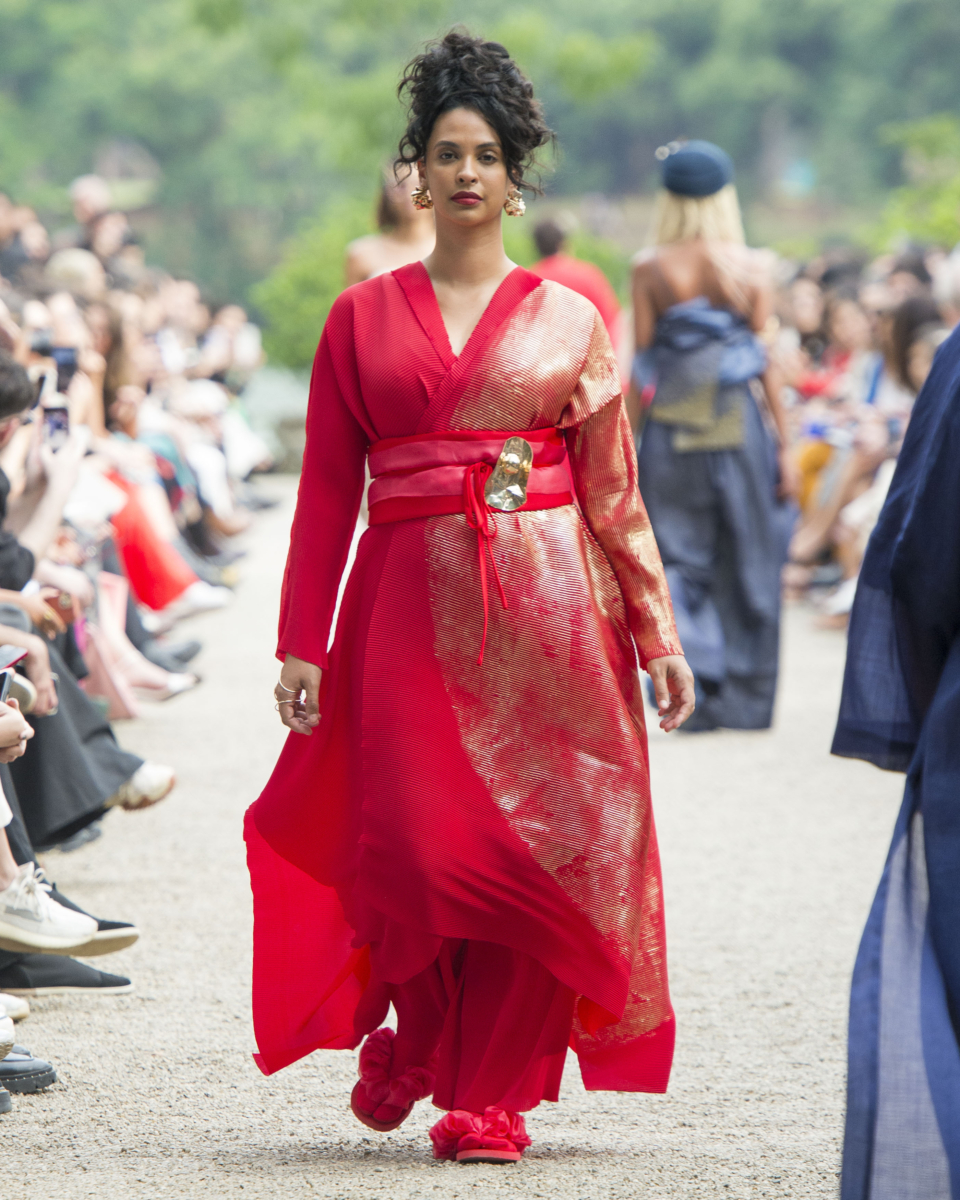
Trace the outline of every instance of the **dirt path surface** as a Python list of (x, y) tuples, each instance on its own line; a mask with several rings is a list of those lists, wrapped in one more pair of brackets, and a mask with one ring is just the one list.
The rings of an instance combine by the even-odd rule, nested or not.
[(770, 734), (651, 735), (654, 798), (664, 863), (673, 995), (679, 1026), (671, 1091), (666, 1097), (584, 1092), (571, 1059), (560, 1104), (543, 1106), (527, 1120), (535, 1144), (517, 1167), (460, 1167), (431, 1160), (426, 1132), (437, 1112), (424, 1103), (398, 1132), (381, 1137), (359, 1126), (346, 1109), (356, 1054), (323, 1051), (266, 1080), (253, 1064), (249, 995), (251, 907), (241, 837), (242, 814), (267, 777), (283, 740), (272, 706), (274, 618), (294, 492), (289, 480), (263, 484), (286, 502), (257, 521), (236, 602), (226, 614), (196, 620), (189, 629), (206, 640), (203, 687), (118, 728), (122, 744), (177, 767), (180, 785), (168, 800), (150, 812), (110, 814), (102, 839), (69, 856), (47, 855), (47, 868), (65, 892), (99, 915), (135, 921), (144, 933), (137, 946), (95, 964), (134, 978), (132, 996), (40, 999), (18, 1035), (36, 1053), (54, 1060), (62, 1081), (42, 1095), (17, 1098), (15, 1113), (0, 1118), (0, 1195), (11, 1200), (103, 1198), (361, 1197), (365, 1200), (472, 1197), (835, 1197), (843, 1103), (845, 1019), (849, 976), (862, 923), (879, 875), (902, 784), (901, 778), (828, 756), (844, 652), (841, 636), (816, 630), (809, 609), (788, 611), (777, 728)]

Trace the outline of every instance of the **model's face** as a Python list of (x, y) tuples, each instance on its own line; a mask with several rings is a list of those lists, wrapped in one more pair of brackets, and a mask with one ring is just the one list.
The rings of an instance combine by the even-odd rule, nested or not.
[(471, 109), (457, 108), (444, 113), (436, 122), (430, 138), (425, 159), (418, 163), (420, 176), (428, 186), (437, 217), (467, 226), (480, 225), (500, 217), (511, 185), (499, 139), (495, 132), (478, 113)]

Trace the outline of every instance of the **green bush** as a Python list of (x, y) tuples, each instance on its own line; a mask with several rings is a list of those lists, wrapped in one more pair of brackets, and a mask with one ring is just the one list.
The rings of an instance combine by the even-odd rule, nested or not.
[(289, 242), (277, 267), (251, 290), (251, 299), (265, 320), (264, 342), (267, 353), (272, 360), (294, 369), (306, 369), (311, 366), (322, 328), (332, 304), (344, 287), (344, 256), (348, 242), (372, 231), (369, 203), (357, 202), (333, 205), (323, 218)]
[(916, 121), (892, 124), (883, 130), (883, 139), (887, 144), (902, 147), (904, 171), (910, 182), (895, 190), (888, 201), (875, 240), (878, 249), (886, 249), (905, 237), (921, 243), (932, 243), (951, 248), (960, 241), (960, 119), (950, 114), (943, 114)]

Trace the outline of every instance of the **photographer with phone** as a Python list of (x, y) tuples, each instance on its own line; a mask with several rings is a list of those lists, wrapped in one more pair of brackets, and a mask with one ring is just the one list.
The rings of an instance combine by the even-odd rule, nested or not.
[[(0, 471), (0, 519), (5, 524), (0, 536), (0, 584), (19, 590), (33, 574), (34, 567), (52, 542), (60, 526), (64, 506), (77, 479), (81, 462), (90, 445), (90, 432), (84, 425), (70, 429), (68, 410), (62, 403), (45, 404), (50, 398), (52, 372), (48, 372), (40, 396), (39, 415), (43, 417), (40, 437), (34, 437), (27, 459), (26, 483), (22, 494), (7, 508), (10, 485), (5, 474)], [(24, 421), (34, 402), (32, 385), (22, 368), (6, 356), (0, 356), (0, 449), (8, 443)]]

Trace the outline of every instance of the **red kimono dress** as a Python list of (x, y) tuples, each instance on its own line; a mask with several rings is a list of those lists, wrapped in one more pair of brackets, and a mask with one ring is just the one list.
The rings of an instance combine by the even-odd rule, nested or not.
[[(439, 1054), (434, 1102), (440, 1108), (525, 1110), (557, 1095), (565, 1052), (575, 1049), (587, 1089), (665, 1091), (675, 1028), (668, 994), (660, 869), (652, 815), (639, 662), (681, 652), (660, 558), (637, 486), (636, 460), (608, 335), (594, 306), (576, 293), (517, 267), (502, 283), (460, 356), (453, 355), (428, 273), (419, 262), (350, 287), (335, 302), (323, 331), (312, 374), (304, 464), (283, 587), (278, 657), (291, 653), (323, 668), (320, 724), (310, 736), (290, 734), (270, 781), (247, 815), (246, 834), (255, 905), (253, 1013), (261, 1069), (270, 1074), (318, 1048), (354, 1048), (395, 1005), (408, 1063)], [(529, 502), (517, 511), (470, 512), (469, 481), (486, 476), (510, 434), (526, 436), (535, 450)], [(369, 454), (371, 526), (361, 537), (328, 656), (329, 629), (362, 498)]]

